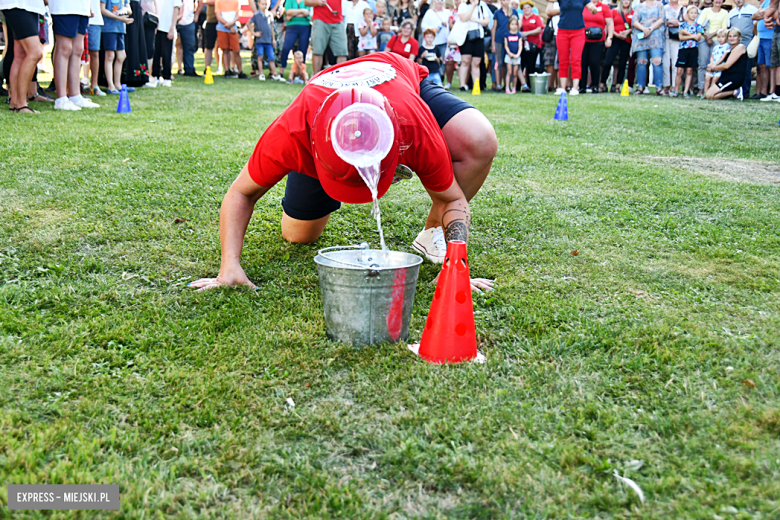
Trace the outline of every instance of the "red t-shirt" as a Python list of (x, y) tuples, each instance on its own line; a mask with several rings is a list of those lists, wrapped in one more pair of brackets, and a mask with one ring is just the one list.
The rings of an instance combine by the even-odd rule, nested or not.
[(336, 88), (361, 87), (374, 88), (388, 99), (398, 118), (400, 150), (399, 163), (409, 166), (418, 176), (422, 184), (431, 191), (440, 192), (449, 188), (454, 180), (452, 162), (443, 134), (427, 104), (420, 97), (420, 81), (428, 76), (428, 70), (412, 61), (391, 53), (384, 52), (367, 55), (329, 68), (315, 76), (290, 105), (266, 130), (260, 138), (248, 163), (248, 170), (252, 179), (261, 186), (272, 187), (293, 170), (318, 179), (311, 146), (310, 131), (317, 111), (326, 97)]
[(607, 33), (606, 28), (606, 21), (608, 18), (612, 18), (612, 9), (605, 3), (599, 2), (595, 4), (598, 13), (593, 14), (586, 8), (583, 9), (583, 17), (586, 30), (590, 27), (598, 27), (602, 29), (602, 38), (598, 40), (585, 40), (592, 42), (605, 41)]
[[(619, 33), (624, 31), (626, 29), (625, 25), (628, 24), (628, 29), (631, 29), (633, 16), (633, 10), (629, 13), (624, 15), (626, 20), (624, 23), (623, 17), (617, 9), (613, 9), (612, 12), (615, 33)], [(630, 31), (629, 36), (625, 42), (631, 43)]]
[(399, 35), (393, 35), (387, 44), (385, 50), (395, 53), (408, 59), (411, 54), (418, 55), (419, 45), (417, 41), (411, 36), (407, 42), (403, 43)]
[[(545, 25), (539, 15), (533, 14), (527, 18), (523, 15), (521, 15), (521, 20), (522, 24), (521, 28), (521, 32), (527, 32), (532, 31), (538, 28), (544, 29)], [(525, 38), (529, 43), (533, 43), (539, 46), (542, 44), (541, 37), (542, 33), (540, 32), (539, 34), (526, 36)]]
[[(342, 4), (341, 0), (327, 0), (328, 4), (327, 6), (317, 6), (313, 7), (313, 20), (320, 20), (326, 23), (332, 24), (339, 23), (343, 20), (342, 8)], [(335, 11), (338, 14), (334, 14)]]

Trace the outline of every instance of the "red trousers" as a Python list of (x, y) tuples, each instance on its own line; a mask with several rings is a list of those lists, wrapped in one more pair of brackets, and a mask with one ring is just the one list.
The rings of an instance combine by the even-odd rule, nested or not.
[[(582, 74), (582, 56), (585, 43), (585, 29), (571, 30), (559, 29), (556, 38), (556, 42), (559, 64), (559, 77), (564, 78), (581, 78)], [(569, 75), (569, 68), (571, 65), (571, 75)]]

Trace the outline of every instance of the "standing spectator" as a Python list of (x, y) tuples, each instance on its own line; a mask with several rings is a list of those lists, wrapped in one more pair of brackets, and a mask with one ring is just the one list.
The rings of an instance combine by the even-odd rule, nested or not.
[(533, 0), (523, 0), (520, 4), (523, 14), (520, 20), (521, 26), (521, 35), (524, 41), (524, 46), (521, 55), (521, 68), (524, 70), (526, 77), (537, 72), (536, 68), (536, 64), (540, 51), (542, 43), (541, 38), (541, 34), (544, 28), (544, 23), (540, 16), (533, 12), (535, 6)]
[[(154, 0), (141, 0), (141, 6), (143, 13), (143, 18), (144, 36), (146, 47), (147, 70), (150, 75), (149, 79), (144, 86), (153, 88), (157, 86), (157, 79), (151, 75), (154, 55), (156, 32), (159, 21), (157, 15), (157, 8)], [(210, 57), (207, 50), (206, 58)], [(213, 3), (215, 0), (207, 0)], [(210, 63), (207, 59), (207, 65)]]
[(181, 73), (183, 63), (183, 74), (186, 76), (197, 77), (201, 76), (196, 72), (194, 65), (194, 56), (197, 49), (196, 30), (195, 21), (201, 12), (203, 5), (202, 0), (198, 0), (197, 7), (194, 6), (195, 0), (183, 0), (182, 12), (177, 23), (177, 30), (179, 37), (177, 41), (177, 59), (179, 67), (179, 72)]
[(620, 0), (616, 9), (612, 10), (613, 25), (614, 31), (614, 39), (612, 45), (607, 49), (604, 66), (601, 76), (600, 91), (606, 91), (605, 85), (610, 72), (610, 69), (614, 63), (615, 67), (613, 74), (613, 80), (610, 92), (615, 93), (620, 89), (625, 77), (627, 63), (629, 58), (631, 43), (631, 28), (633, 17), (633, 12), (631, 9), (631, 0)]
[(388, 17), (384, 17), (386, 18), (381, 19), (381, 24), (380, 29), (377, 35), (378, 52), (383, 52), (386, 48), (387, 44), (392, 37), (395, 33), (391, 31), (391, 19)]
[(363, 13), (366, 8), (371, 9), (366, 0), (342, 0), (342, 10), (346, 26), (346, 33), (348, 49), (348, 59), (353, 59), (357, 57), (358, 49), (358, 36), (359, 38), (358, 26), (363, 17)]
[(437, 53), (442, 59), (446, 51), (447, 43), (447, 39), (449, 35), (449, 29), (448, 22), (451, 12), (445, 8), (445, 0), (434, 0), (432, 8), (427, 10), (422, 19), (421, 26), (423, 34), (429, 29), (433, 31), (435, 36), (433, 43), (437, 50)]
[(126, 58), (125, 41), (126, 25), (134, 22), (130, 16), (129, 0), (101, 0), (101, 13), (104, 19), (104, 25), (102, 31), (102, 43), (105, 53), (105, 71), (108, 94), (120, 95), (123, 65)]
[(400, 27), (400, 26), (404, 20), (411, 20), (415, 28), (417, 24), (417, 12), (413, 0), (398, 0), (398, 2), (395, 10), (394, 25)]
[[(216, 15), (215, 4), (215, 0), (204, 0), (206, 7), (206, 20), (204, 32), (204, 45), (205, 49), (204, 54), (204, 67), (211, 67), (214, 52), (216, 47), (218, 37), (217, 30), (218, 21)], [(218, 58), (218, 63), (221, 63)]]
[(267, 0), (258, 0), (258, 9), (249, 21), (249, 26), (254, 36), (254, 43), (257, 55), (259, 72), (258, 79), (265, 82), (266, 78), (263, 72), (263, 57), (267, 60), (272, 78), (273, 80), (284, 82), (283, 76), (277, 74), (274, 49), (274, 32), (272, 28), (272, 17), (267, 8), (268, 7)]
[(760, 18), (757, 24), (757, 30), (759, 37), (759, 48), (757, 57), (758, 73), (757, 92), (764, 94), (760, 100), (773, 100), (775, 85), (775, 70), (771, 63), (771, 51), (772, 45), (773, 27), (767, 25), (764, 19), (765, 10), (769, 7), (770, 0), (764, 0), (757, 14)]
[[(495, 11), (493, 25), (491, 30), (492, 34), (492, 50), (496, 55), (496, 60), (498, 64), (498, 74), (497, 81), (493, 88), (494, 91), (500, 91), (504, 84), (506, 73), (511, 65), (505, 64), (505, 57), (506, 49), (504, 43), (505, 38), (509, 31), (509, 21), (513, 16), (519, 19), (519, 13), (511, 9), (509, 0), (500, 0), (500, 4), (501, 8)], [(512, 86), (506, 84), (506, 88), (511, 91)]]
[[(773, 97), (768, 96), (761, 101), (776, 101), (780, 102), (780, 22), (777, 11), (774, 11), (774, 14), (769, 14), (771, 7), (765, 11), (765, 21), (767, 24), (767, 29), (773, 22), (773, 36), (771, 46), (771, 50), (770, 65), (774, 68), (775, 76), (775, 88)], [(774, 20), (770, 22), (767, 18)]]
[(433, 29), (428, 28), (423, 35), (423, 44), (420, 50), (420, 55), (418, 62), (429, 70), (429, 80), (437, 85), (442, 86), (442, 78), (440, 70), (440, 66), (443, 61), (443, 54), (440, 48), (435, 45), (435, 34)]
[(338, 63), (344, 62), (348, 53), (346, 32), (342, 10), (342, 0), (305, 0), (305, 5), (313, 7), (312, 44), (312, 52), (313, 74), (315, 75), (322, 69), (323, 57), (329, 46)]
[[(679, 27), (679, 39), (680, 43), (678, 52), (676, 85), (681, 85), (683, 71), (686, 75), (683, 93), (684, 97), (689, 98), (694, 71), (698, 71), (698, 44), (702, 39), (703, 27), (696, 22), (698, 15), (698, 9), (694, 6), (689, 6), (686, 11), (686, 15), (683, 22)], [(672, 90), (670, 94), (673, 97), (677, 97), (677, 90)], [(705, 91), (707, 87), (705, 82)]]
[(385, 50), (387, 52), (392, 52), (400, 55), (413, 61), (415, 60), (419, 50), (419, 44), (413, 37), (414, 26), (411, 20), (405, 20), (401, 25), (401, 30), (399, 34), (390, 38)]
[[(173, 47), (173, 40), (175, 36), (176, 21), (182, 4), (182, 0), (158, 0), (157, 4), (158, 12), (158, 22), (157, 31), (155, 37), (155, 47), (152, 70), (152, 76), (157, 79), (157, 84), (167, 87), (172, 87), (171, 76), (171, 63)], [(237, 0), (232, 0), (237, 6)]]
[(698, 47), (699, 51), (698, 61), (699, 65), (698, 78), (698, 84), (702, 94), (704, 93), (705, 76), (706, 68), (709, 64), (713, 43), (713, 39), (719, 30), (727, 27), (728, 19), (728, 13), (722, 9), (723, 0), (713, 0), (711, 7), (703, 8), (697, 22), (705, 28), (704, 38), (700, 43)]
[(597, 8), (590, 0), (559, 0), (557, 8), (548, 6), (547, 12), (548, 16), (560, 15), (556, 40), (559, 62), (559, 87), (556, 91), (557, 94), (565, 93), (569, 76), (572, 80), (571, 91), (572, 96), (579, 94), (579, 84), (582, 73), (582, 55), (585, 43), (585, 25), (583, 17), (583, 8), (587, 8), (592, 14), (598, 13)]
[[(54, 53), (54, 80), (56, 85), (57, 97), (54, 108), (60, 110), (77, 111), (83, 108), (92, 108), (100, 106), (81, 96), (80, 91), (80, 62), (84, 44), (84, 37), (88, 29), (88, 22), (91, 12), (89, 0), (51, 0), (48, 5), (52, 16), (54, 33), (56, 37), (56, 43)], [(14, 93), (24, 95), (27, 89), (26, 83), (23, 90)], [(14, 22), (10, 20), (7, 11), (6, 16), (13, 28)], [(36, 38), (38, 25), (36, 17)]]
[(396, 18), (397, 12), (398, 0), (386, 0), (386, 16), (391, 19), (391, 26)]
[(459, 75), (459, 79), (461, 83), (460, 91), (468, 91), (469, 73), (475, 83), (480, 81), (480, 63), (485, 53), (484, 42), (485, 29), (488, 25), (490, 20), (490, 14), (486, 4), (481, 0), (468, 0), (461, 3), (458, 7), (458, 14), (460, 21), (468, 23), (468, 33), (464, 44), (460, 46), (461, 60)]
[(679, 5), (679, 0), (669, 0), (669, 3), (664, 6), (666, 39), (662, 60), (663, 74), (663, 85), (664, 91), (668, 93), (677, 91), (678, 85), (675, 74), (675, 70), (680, 46), (679, 27), (683, 20), (683, 12), (684, 8)]
[[(720, 29), (716, 35), (717, 41), (717, 45), (714, 45), (712, 51), (709, 65), (714, 67), (720, 65), (725, 60), (727, 55), (731, 50), (731, 46), (728, 42), (728, 29)], [(706, 92), (713, 83), (717, 83), (722, 73), (719, 71), (707, 71), (705, 74), (705, 81), (704, 92)]]
[(91, 0), (90, 7), (93, 15), (89, 20), (87, 41), (88, 41), (89, 62), (90, 72), (90, 94), (97, 96), (103, 96), (107, 95), (98, 87), (98, 82), (100, 63), (100, 55), (102, 36), (102, 30), (104, 22), (101, 10), (101, 4), (100, 0)]
[(583, 8), (583, 19), (585, 23), (585, 34), (586, 38), (582, 58), (582, 78), (579, 91), (583, 93), (600, 92), (599, 83), (601, 70), (600, 68), (605, 48), (610, 48), (613, 42), (614, 24), (610, 7), (600, 0), (596, 0), (594, 4), (597, 12), (592, 14), (587, 8)]
[(509, 22), (508, 29), (503, 42), (503, 51), (504, 61), (507, 67), (506, 74), (506, 83), (505, 92), (508, 94), (515, 94), (518, 75), (522, 75), (520, 69), (522, 44), (523, 39), (520, 33), (520, 23), (516, 16), (512, 16)]
[(358, 53), (360, 57), (370, 53), (377, 52), (378, 48), (377, 39), (379, 28), (378, 24), (374, 21), (373, 12), (369, 6), (364, 11), (364, 18), (358, 25), (359, 36), (358, 45)]
[[(37, 65), (44, 54), (39, 36), (39, 17), (45, 15), (46, 9), (43, 0), (0, 0), (0, 9), (5, 19), (4, 25), (7, 29), (6, 48), (6, 54), (3, 62), (8, 90), (10, 110), (16, 113), (35, 114), (39, 112), (29, 107), (27, 99), (28, 89), (35, 74)], [(12, 51), (14, 57), (9, 69), (5, 69)], [(76, 83), (78, 88), (78, 77)]]
[(293, 49), (297, 42), (297, 47), (303, 54), (303, 62), (305, 65), (305, 56), (309, 46), (311, 31), (311, 24), (312, 8), (306, 6), (304, 0), (286, 0), (284, 6), (286, 23), (285, 38), (280, 57), (280, 64), (281, 70), (280, 75), (284, 77), (284, 70), (287, 65), (287, 61), (289, 54)]
[[(445, 63), (445, 68), (446, 82), (444, 88), (448, 91), (451, 87), (452, 79), (454, 74), (459, 68), (461, 60), (461, 54), (458, 46), (448, 44), (444, 59)], [(461, 0), (453, 0), (451, 12), (448, 22), (449, 29), (451, 32), (458, 16), (457, 12)]]
[[(754, 36), (754, 18), (758, 21), (758, 8), (752, 4), (748, 4), (743, 0), (734, 0), (735, 5), (728, 13), (728, 28), (738, 28), (741, 32), (742, 36), (741, 43), (747, 48)], [(754, 60), (748, 56), (747, 61), (747, 72), (745, 80), (742, 86), (742, 94), (745, 99), (759, 99), (762, 97), (757, 94), (750, 96), (752, 77), (752, 71), (754, 64)]]
[[(543, 48), (543, 64), (547, 72), (550, 76), (548, 82), (548, 92), (554, 91), (558, 84), (558, 74), (556, 69), (557, 65), (557, 54), (556, 38), (558, 30), (558, 26), (560, 15), (558, 14), (551, 16), (548, 12), (553, 11), (560, 13), (560, 7), (558, 2), (552, 2), (547, 4), (547, 16), (553, 32), (553, 36), (551, 41), (546, 43)], [(630, 0), (627, 0), (630, 6)]]
[[(239, 38), (237, 27), (239, 12), (239, 4), (238, 0), (216, 0), (215, 6), (215, 10), (218, 22), (217, 29), (218, 46), (222, 52), (223, 66), (223, 76), (226, 78), (237, 77), (240, 79), (247, 79), (247, 76), (243, 73)], [(237, 67), (237, 72), (232, 72), (232, 66)], [(271, 42), (274, 38), (271, 34)]]
[[(286, 32), (285, 25), (285, 19), (284, 12), (285, 0), (272, 0), (270, 3), (270, 13), (272, 16), (272, 26), (274, 31), (273, 44), (276, 57), (277, 65), (279, 65), (280, 59), (280, 55), (282, 51)], [(250, 5), (255, 2), (250, 0)], [(258, 68), (262, 69), (262, 65)]]
[(721, 99), (733, 96), (737, 97), (738, 99), (742, 97), (742, 85), (744, 82), (744, 76), (748, 73), (747, 68), (747, 54), (746, 47), (740, 43), (742, 36), (741, 31), (737, 28), (732, 28), (728, 30), (728, 42), (731, 47), (731, 51), (726, 56), (720, 65), (715, 66), (708, 64), (706, 71), (711, 72), (722, 71), (719, 81), (715, 82), (706, 93), (706, 99)]
[[(632, 35), (632, 52), (636, 54), (637, 64), (637, 81), (638, 85), (635, 95), (644, 93), (647, 83), (649, 61), (653, 65), (653, 80), (656, 85), (656, 95), (664, 95), (662, 84), (663, 79), (662, 58), (665, 40), (663, 26), (665, 21), (663, 5), (656, 0), (647, 0), (636, 7), (633, 22), (634, 31)], [(721, 3), (723, 0), (714, 0)]]

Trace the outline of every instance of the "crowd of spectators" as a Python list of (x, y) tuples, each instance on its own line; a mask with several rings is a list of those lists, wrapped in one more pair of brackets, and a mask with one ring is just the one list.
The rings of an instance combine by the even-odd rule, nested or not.
[[(309, 79), (305, 64), (310, 54), (314, 75), (326, 66), (375, 52), (393, 52), (427, 67), (431, 80), (450, 90), (456, 73), (461, 90), (470, 90), (477, 81), (482, 89), (508, 93), (528, 92), (531, 75), (537, 83), (547, 81), (546, 90), (573, 95), (621, 91), (625, 80), (634, 94), (717, 98), (730, 97), (780, 101), (780, 26), (776, 14), (765, 21), (769, 0), (758, 6), (738, 0), (726, 7), (721, 0), (585, 0), (561, 0), (548, 3), (541, 14), (533, 0), (333, 0), (247, 0), (252, 16), (241, 23), (242, 4), (237, 0), (0, 0), (0, 14), (5, 42), (3, 72), (11, 111), (36, 114), (27, 101), (54, 101), (54, 108), (73, 111), (99, 106), (83, 93), (96, 97), (119, 94), (121, 88), (172, 86), (172, 61), (176, 59), (179, 75), (198, 76), (193, 58), (199, 46), (203, 48), (206, 68), (219, 56), (214, 72), (228, 78), (265, 80), (265, 67), (275, 81), (303, 84)], [(36, 84), (45, 44), (52, 43), (53, 82), (46, 92)], [(251, 74), (244, 74), (241, 47), (251, 49)], [(757, 89), (750, 97), (754, 67)], [(292, 55), (292, 65), (286, 78), (285, 71)]]

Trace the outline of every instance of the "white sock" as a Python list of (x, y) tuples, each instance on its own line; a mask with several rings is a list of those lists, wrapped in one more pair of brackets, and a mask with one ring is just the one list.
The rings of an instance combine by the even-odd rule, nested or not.
[(56, 102), (59, 102), (61, 104), (63, 99), (68, 99), (67, 96), (62, 96), (64, 97), (57, 98)]
[(74, 104), (80, 100), (82, 96), (80, 95), (76, 95), (78, 96), (71, 96), (67, 98)]

